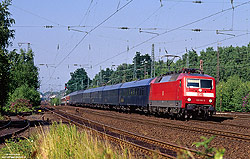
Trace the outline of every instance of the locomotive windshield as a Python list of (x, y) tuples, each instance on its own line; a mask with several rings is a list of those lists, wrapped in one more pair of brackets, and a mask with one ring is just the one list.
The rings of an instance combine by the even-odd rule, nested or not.
[(187, 79), (187, 87), (192, 88), (207, 88), (212, 89), (212, 80), (202, 79)]

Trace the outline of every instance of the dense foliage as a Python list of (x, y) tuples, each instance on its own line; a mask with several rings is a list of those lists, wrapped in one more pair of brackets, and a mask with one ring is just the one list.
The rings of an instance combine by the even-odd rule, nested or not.
[(6, 53), (2, 50), (0, 50), (0, 91), (1, 89), (0, 94), (1, 99), (0, 97), (1, 115), (3, 112), (3, 108), (5, 105), (8, 99), (8, 97), (9, 85), (7, 84), (9, 80), (10, 73), (9, 70), (9, 66), (8, 57)]
[(9, 11), (8, 7), (11, 3), (11, 1), (9, 0), (5, 0), (0, 3), (0, 91), (1, 89), (0, 93), (1, 99), (0, 97), (1, 115), (3, 112), (3, 107), (5, 106), (8, 99), (8, 97), (9, 85), (7, 84), (9, 80), (9, 76), (10, 72), (9, 67), (8, 55), (6, 49), (11, 43), (10, 40), (14, 38), (14, 30), (8, 29), (14, 24), (15, 20), (10, 17), (11, 15)]
[(21, 86), (15, 89), (15, 90), (10, 96), (10, 102), (12, 102), (18, 99), (25, 99), (29, 100), (32, 105), (34, 106), (38, 106), (40, 103), (40, 93), (33, 87), (31, 87), (26, 84), (25, 84)]
[(38, 73), (38, 69), (34, 64), (34, 54), (31, 49), (26, 52), (26, 51), (21, 49), (19, 54), (15, 51), (13, 51), (9, 53), (10, 69), (11, 74), (10, 75), (11, 79), (10, 84), (10, 91), (12, 94), (15, 90), (17, 88), (23, 85), (26, 85), (35, 89), (38, 89), (39, 87)]
[(79, 68), (81, 69), (77, 69), (74, 73), (69, 74), (71, 75), (71, 78), (66, 84), (67, 91), (65, 92), (68, 94), (75, 91), (79, 90), (86, 89), (91, 81), (88, 76), (84, 68)]
[(11, 15), (9, 11), (8, 7), (11, 3), (11, 0), (5, 0), (0, 3), (0, 49), (3, 50), (7, 48), (11, 42), (10, 40), (14, 38), (14, 30), (9, 29), (15, 22), (13, 18), (10, 17)]
[(59, 98), (53, 98), (50, 100), (50, 104), (54, 106), (57, 106), (61, 104), (61, 99)]
[(220, 82), (217, 86), (217, 98), (216, 102), (217, 110), (222, 111), (250, 111), (250, 100), (249, 96), (250, 90), (250, 81), (246, 82), (245, 82), (239, 77), (235, 75), (236, 76), (232, 76), (226, 81), (228, 82)]

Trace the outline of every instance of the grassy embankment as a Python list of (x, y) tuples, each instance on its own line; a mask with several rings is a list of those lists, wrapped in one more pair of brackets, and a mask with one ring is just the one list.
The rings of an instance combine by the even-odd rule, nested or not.
[(46, 133), (42, 130), (37, 134), (27, 139), (18, 142), (8, 141), (5, 147), (1, 149), (0, 154), (0, 158), (5, 157), (9, 157), (13, 154), (20, 157), (24, 156), (27, 158), (40, 158), (44, 159), (45, 158), (49, 159), (52, 158), (58, 159), (77, 158), (75, 159), (82, 158), (128, 158), (132, 158), (130, 153), (127, 149), (123, 148), (119, 150), (116, 149), (110, 144), (88, 132), (84, 131), (80, 131), (73, 125), (68, 126), (63, 124), (57, 124), (53, 123), (49, 130)]

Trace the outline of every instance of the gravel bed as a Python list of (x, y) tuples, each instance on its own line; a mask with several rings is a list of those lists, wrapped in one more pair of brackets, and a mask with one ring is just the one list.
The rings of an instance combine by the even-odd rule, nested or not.
[[(171, 120), (164, 118), (159, 118), (152, 116), (148, 116), (137, 114), (133, 114), (119, 113), (114, 111), (110, 111), (84, 108), (79, 108), (79, 112), (75, 112), (75, 107), (62, 106), (64, 107), (56, 107), (72, 113), (77, 113), (88, 119), (96, 121), (115, 127), (150, 137), (160, 140), (178, 145), (184, 146), (190, 148), (197, 149), (191, 143), (201, 141), (200, 137), (203, 136), (207, 137), (211, 137), (211, 135), (201, 134), (193, 132), (177, 129), (166, 127), (161, 127), (156, 125), (152, 125), (140, 123), (119, 119), (118, 117), (124, 117), (135, 118), (139, 120), (153, 120), (156, 122), (171, 122), (175, 124), (180, 124), (190, 126), (202, 127), (211, 129), (215, 129), (229, 131), (237, 132), (239, 133), (250, 134), (250, 129), (244, 129), (240, 130), (236, 127), (216, 124), (207, 124), (203, 122), (195, 121), (187, 121)], [(225, 158), (250, 158), (250, 143), (229, 139), (217, 137), (211, 142), (211, 147), (223, 147), (226, 149)], [(92, 114), (91, 111), (95, 111), (114, 116), (118, 118), (113, 118)], [(237, 124), (238, 121), (230, 120), (229, 124), (230, 123)]]

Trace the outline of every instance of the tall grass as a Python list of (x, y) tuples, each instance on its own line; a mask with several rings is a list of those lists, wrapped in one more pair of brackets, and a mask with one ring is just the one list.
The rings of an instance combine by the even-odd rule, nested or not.
[[(20, 142), (26, 145), (26, 146), (19, 144), (21, 143), (7, 142), (6, 146), (0, 154), (0, 156), (4, 156), (6, 154), (21, 154), (22, 156), (26, 156), (26, 158), (55, 159), (83, 159), (90, 158), (113, 159), (111, 158), (119, 159), (132, 158), (130, 153), (126, 148), (121, 148), (117, 149), (105, 140), (95, 136), (91, 133), (86, 131), (81, 131), (77, 130), (76, 126), (72, 125), (69, 125), (53, 123), (48, 130), (43, 131), (43, 129), (39, 130), (40, 131), (36, 136), (34, 140), (28, 139)], [(29, 147), (24, 149), (20, 149), (20, 147)]]
[(123, 152), (114, 151), (114, 148), (109, 143), (99, 139), (99, 138), (94, 136), (86, 131), (81, 132), (73, 125), (67, 126), (69, 125), (59, 124), (53, 123), (50, 129), (48, 134), (43, 132), (39, 134), (39, 140), (35, 146), (35, 150), (37, 150), (37, 158), (58, 158), (62, 159), (71, 158), (81, 159), (84, 158), (130, 158), (130, 153), (126, 149), (122, 150)]

